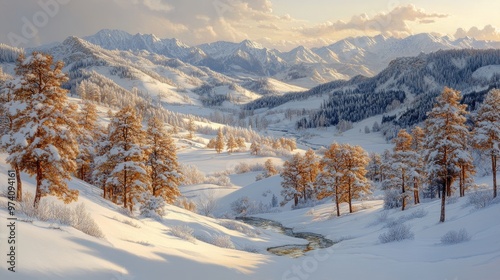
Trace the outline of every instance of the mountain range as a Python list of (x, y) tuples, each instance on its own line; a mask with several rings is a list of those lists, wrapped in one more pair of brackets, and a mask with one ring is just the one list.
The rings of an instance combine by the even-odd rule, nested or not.
[(311, 49), (303, 46), (299, 46), (287, 52), (266, 48), (258, 43), (248, 40), (237, 43), (221, 41), (194, 46), (190, 46), (176, 39), (161, 39), (151, 34), (130, 34), (124, 31), (104, 29), (91, 36), (83, 37), (86, 41), (110, 50), (146, 51), (178, 59), (186, 63), (198, 66), (205, 66), (213, 70), (230, 76), (273, 77), (284, 82), (304, 87), (312, 87), (316, 85), (334, 80), (351, 78), (357, 75), (373, 76), (388, 66), (389, 62), (398, 57), (415, 56), (419, 54), (450, 49), (477, 49), (500, 48), (500, 42), (478, 40), (468, 37), (456, 39), (447, 36), (441, 37), (426, 33), (413, 35), (402, 39), (384, 36), (347, 38), (330, 45)]

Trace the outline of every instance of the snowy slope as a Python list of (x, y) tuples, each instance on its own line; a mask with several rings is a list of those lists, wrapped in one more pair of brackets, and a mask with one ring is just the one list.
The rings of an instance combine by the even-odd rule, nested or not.
[[(54, 223), (35, 221), (31, 223), (17, 221), (18, 252), (18, 265), (16, 274), (6, 271), (4, 261), (0, 270), (1, 279), (62, 279), (152, 279), (164, 274), (173, 278), (196, 279), (299, 279), (300, 275), (313, 279), (331, 279), (332, 273), (340, 279), (401, 279), (401, 274), (406, 279), (497, 279), (497, 268), (500, 263), (500, 245), (497, 241), (500, 230), (500, 221), (496, 219), (500, 204), (494, 204), (484, 209), (474, 210), (462, 199), (447, 206), (448, 216), (447, 223), (438, 224), (439, 201), (425, 202), (406, 211), (390, 210), (383, 220), (380, 200), (356, 202), (357, 213), (349, 215), (344, 204), (342, 218), (332, 217), (333, 205), (327, 204), (291, 211), (285, 207), (281, 212), (258, 215), (263, 217), (279, 221), (297, 231), (315, 232), (341, 242), (328, 249), (311, 251), (304, 257), (295, 259), (270, 255), (265, 251), (265, 247), (283, 244), (299, 244), (303, 242), (272, 232), (257, 229), (258, 234), (253, 237), (220, 226), (221, 220), (204, 217), (172, 206), (167, 207), (167, 214), (161, 222), (149, 219), (135, 219), (120, 214), (117, 206), (100, 198), (100, 193), (96, 188), (77, 180), (71, 180), (70, 187), (80, 190), (79, 204), (83, 202), (105, 235), (104, 239), (98, 239), (66, 226), (56, 227)], [(260, 253), (250, 253), (238, 250), (220, 248), (200, 241), (193, 243), (182, 240), (169, 234), (170, 228), (176, 225), (187, 225), (193, 228), (196, 234), (227, 234), (238, 249), (249, 245)], [(415, 235), (415, 239), (381, 245), (378, 236), (387, 231), (386, 221), (401, 219), (409, 226)], [(471, 240), (465, 243), (445, 246), (440, 244), (440, 237), (450, 230), (458, 230), (464, 227), (471, 236)], [(279, 177), (274, 177), (246, 187), (245, 193), (257, 198), (266, 185), (276, 187)], [(1, 159), (0, 168), (0, 180), (6, 181), (7, 167)], [(23, 175), (26, 190), (33, 191), (34, 180)], [(7, 213), (3, 206), (0, 210), (0, 221), (5, 224)], [(416, 213), (423, 217), (413, 219), (401, 218)], [(5, 233), (1, 234), (0, 243), (5, 246)]]

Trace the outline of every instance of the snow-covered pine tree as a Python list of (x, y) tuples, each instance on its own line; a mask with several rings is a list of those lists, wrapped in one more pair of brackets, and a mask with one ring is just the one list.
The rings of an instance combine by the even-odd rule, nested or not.
[(36, 208), (41, 198), (48, 195), (53, 195), (67, 203), (77, 200), (79, 191), (68, 189), (66, 180), (71, 178), (71, 174), (77, 169), (75, 160), (78, 154), (78, 145), (72, 129), (79, 124), (71, 117), (75, 114), (70, 112), (66, 90), (60, 86), (69, 78), (62, 72), (64, 64), (60, 62), (53, 63), (52, 56), (40, 53), (34, 52), (29, 57), (19, 56), (16, 67), (15, 92), (13, 100), (8, 103), (10, 113), (13, 119), (12, 128), (12, 141), (8, 144), (7, 151), (9, 155), (6, 162), (19, 165), (20, 170), (36, 177), (36, 190), (34, 202)]
[(370, 160), (367, 169), (367, 178), (375, 182), (380, 181), (380, 171), (382, 163), (382, 161), (381, 156), (377, 153), (373, 153), (373, 152), (369, 154), (369, 156)]
[[(124, 208), (129, 208), (132, 212), (134, 204), (140, 201), (143, 192), (147, 191), (148, 187), (150, 183), (144, 162), (146, 161), (145, 154), (143, 149), (145, 134), (142, 128), (141, 121), (132, 107), (125, 107), (116, 113), (111, 120), (108, 130), (111, 147), (109, 154), (109, 159), (114, 166), (106, 182), (113, 190), (113, 195), (118, 197), (123, 204)], [(119, 199), (113, 198), (114, 202)]]
[(500, 155), (500, 89), (491, 89), (488, 93), (484, 101), (480, 107), (477, 114), (473, 140), (476, 148), (483, 151), (490, 157), (491, 163), (491, 167), (493, 178), (493, 196), (497, 197), (497, 160)]
[(215, 149), (217, 153), (221, 153), (223, 150), (225, 145), (224, 136), (222, 130), (222, 128), (219, 128), (217, 134), (215, 142)]
[(111, 200), (117, 204), (116, 197), (113, 193), (113, 188), (106, 183), (109, 176), (113, 170), (113, 164), (110, 160), (110, 153), (112, 146), (109, 140), (109, 134), (107, 130), (102, 129), (98, 129), (95, 131), (96, 135), (96, 140), (94, 144), (95, 155), (91, 166), (92, 172), (92, 183), (95, 185), (100, 187), (103, 191), (103, 198)]
[(415, 153), (416, 159), (416, 163), (415, 170), (416, 174), (413, 177), (414, 204), (420, 204), (420, 194), (421, 182), (423, 182), (425, 175), (425, 170), (424, 166), (423, 157), (425, 133), (423, 129), (419, 126), (415, 126), (411, 131), (412, 141), (413, 139), (411, 148)]
[(291, 200), (295, 201), (294, 202), (294, 206), (297, 206), (300, 198), (303, 198), (304, 190), (306, 187), (305, 178), (306, 176), (304, 168), (304, 158), (297, 152), (292, 158), (286, 161), (283, 166), (283, 169), (280, 175), (283, 179), (281, 184), (282, 188), (281, 194), (283, 198), (281, 205), (284, 205)]
[(369, 159), (368, 155), (361, 146), (353, 146), (345, 143), (342, 148), (341, 158), (343, 169), (341, 172), (342, 176), (340, 180), (346, 183), (347, 199), (349, 206), (349, 212), (353, 214), (352, 200), (361, 198), (363, 196), (371, 193), (370, 189), (371, 185), (366, 177), (366, 167), (369, 163)]
[(79, 124), (79, 130), (77, 134), (77, 141), (79, 145), (79, 152), (78, 156), (76, 160), (78, 167), (77, 176), (82, 180), (89, 182), (89, 178), (88, 174), (91, 174), (91, 164), (95, 155), (95, 147), (96, 133), (97, 110), (96, 105), (88, 101), (85, 101), (80, 111), (77, 115), (77, 121)]
[(148, 121), (148, 123), (146, 143), (148, 147), (148, 158), (147, 163), (151, 192), (154, 197), (162, 197), (168, 204), (173, 204), (180, 193), (178, 187), (182, 180), (182, 176), (177, 158), (175, 144), (170, 134), (165, 130), (164, 125), (158, 118), (154, 117)]
[(273, 176), (279, 173), (275, 166), (274, 165), (272, 159), (269, 159), (265, 161), (264, 166), (264, 177), (267, 178), (271, 176)]
[[(14, 97), (14, 89), (15, 85), (11, 79), (12, 77), (8, 78), (5, 74), (1, 73), (0, 82), (0, 110), (1, 132), (3, 135), (0, 141), (0, 148), (3, 150), (7, 150), (7, 147), (12, 144), (13, 138), (12, 139), (13, 127), (13, 117), (8, 112), (9, 106), (9, 102), (13, 101)], [(20, 202), (22, 199), (22, 191), (23, 193), (20, 166), (15, 162), (10, 164), (16, 175), (16, 200)]]
[(340, 216), (340, 203), (347, 202), (347, 193), (344, 187), (345, 187), (342, 181), (342, 177), (343, 163), (340, 159), (342, 158), (342, 146), (334, 142), (325, 153), (321, 161), (322, 170), (317, 177), (315, 184), (317, 189), (317, 198), (322, 199), (328, 197), (333, 197), (336, 207), (337, 216)]
[(261, 147), (260, 148), (260, 143), (256, 142), (257, 141), (252, 141), (251, 145), (250, 146), (250, 150), (252, 155), (258, 155), (260, 151)]
[(237, 145), (236, 140), (232, 134), (230, 134), (227, 140), (226, 146), (229, 154), (233, 153), (238, 146)]
[(187, 128), (188, 132), (188, 139), (193, 139), (195, 131), (196, 131), (196, 125), (194, 121), (193, 117), (190, 116), (188, 120)]
[(441, 95), (436, 98), (436, 102), (433, 109), (428, 113), (428, 117), (425, 123), (425, 148), (424, 155), (426, 167), (426, 171), (432, 184), (436, 184), (440, 186), (441, 192), (441, 207), (440, 222), (445, 222), (445, 214), (446, 196), (450, 196), (452, 192), (452, 184), (460, 174), (460, 159), (463, 155), (468, 153), (465, 149), (467, 142), (469, 132), (465, 124), (466, 120), (466, 105), (460, 104), (461, 96), (460, 92), (449, 88), (445, 87)]
[(236, 143), (239, 151), (242, 152), (246, 150), (246, 147), (245, 138), (241, 137), (239, 137), (236, 139)]
[(303, 158), (304, 161), (305, 187), (303, 191), (303, 198), (306, 202), (306, 200), (315, 198), (316, 194), (314, 183), (320, 171), (320, 163), (318, 158), (315, 153), (312, 149), (308, 149), (305, 154)]
[(397, 200), (401, 201), (401, 205), (403, 212), (405, 209), (407, 200), (410, 196), (407, 191), (413, 190), (414, 178), (419, 175), (417, 171), (418, 165), (418, 156), (411, 148), (413, 140), (411, 135), (406, 130), (402, 129), (398, 133), (397, 137), (393, 139), (394, 144), (395, 144), (391, 158), (389, 160), (386, 179), (383, 183), (384, 189), (389, 190), (400, 189), (400, 198)]

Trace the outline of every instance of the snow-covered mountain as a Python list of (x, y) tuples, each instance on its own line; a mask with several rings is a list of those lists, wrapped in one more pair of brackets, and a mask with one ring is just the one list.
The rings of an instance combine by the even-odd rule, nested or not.
[[(399, 58), (392, 61), (389, 66), (373, 77), (358, 76), (346, 81), (336, 81), (320, 85), (304, 92), (287, 94), (280, 96), (266, 96), (245, 105), (244, 110), (254, 111), (258, 110), (264, 112), (271, 111), (280, 112), (288, 109), (288, 118), (296, 120), (295, 127), (300, 128), (312, 128), (334, 126), (338, 124), (341, 120), (354, 122), (358, 122), (373, 116), (387, 114), (382, 121), (400, 127), (406, 127), (414, 125), (424, 120), (427, 112), (431, 109), (436, 96), (442, 91), (445, 86), (460, 90), (464, 96), (463, 102), (469, 105), (469, 110), (475, 110), (488, 90), (500, 87), (500, 50), (496, 49), (482, 50), (454, 50), (441, 51), (410, 57)], [(293, 130), (293, 123), (288, 123), (288, 127), (283, 123), (279, 130)], [(282, 119), (282, 117), (265, 113), (271, 119)], [(386, 135), (390, 138), (395, 135)], [(274, 110), (261, 110), (265, 108)], [(391, 133), (398, 131), (394, 129)]]
[(239, 43), (227, 42), (222, 41), (194, 46), (189, 46), (175, 39), (160, 39), (153, 35), (141, 34), (132, 35), (120, 30), (102, 30), (94, 35), (83, 38), (88, 41), (107, 49), (128, 50), (145, 50), (170, 57), (179, 59), (184, 62), (199, 66), (206, 66), (213, 70), (232, 76), (251, 76), (255, 77), (272, 76), (285, 82), (307, 87), (312, 87), (316, 85), (338, 79), (348, 79), (357, 75), (373, 76), (388, 66), (389, 62), (398, 57), (415, 56), (421, 53), (428, 53), (440, 50), (469, 48), (476, 49), (500, 48), (500, 42), (483, 41), (468, 37), (456, 39), (447, 36), (441, 37), (426, 33), (413, 35), (402, 39), (383, 36), (347, 38), (328, 46), (310, 49), (300, 46), (288, 52), (283, 52), (273, 49), (268, 49), (257, 43), (249, 40), (245, 40)]

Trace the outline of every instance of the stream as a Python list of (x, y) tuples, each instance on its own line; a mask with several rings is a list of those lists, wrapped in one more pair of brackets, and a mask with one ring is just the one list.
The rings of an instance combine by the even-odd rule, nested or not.
[(267, 251), (276, 255), (283, 256), (287, 256), (295, 258), (302, 256), (307, 252), (313, 250), (327, 248), (335, 244), (334, 242), (319, 234), (307, 232), (294, 232), (292, 228), (284, 227), (281, 223), (266, 219), (255, 217), (237, 217), (236, 219), (253, 226), (269, 230), (289, 236), (308, 240), (310, 242), (305, 245), (292, 244), (273, 247), (268, 248)]

